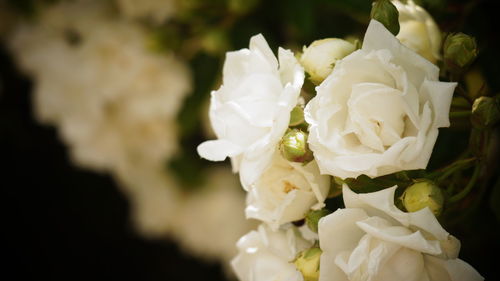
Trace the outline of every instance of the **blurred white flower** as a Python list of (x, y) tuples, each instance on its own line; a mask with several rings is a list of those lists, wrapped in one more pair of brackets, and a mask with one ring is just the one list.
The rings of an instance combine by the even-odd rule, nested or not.
[(151, 19), (155, 24), (160, 24), (166, 21), (174, 15), (178, 9), (178, 0), (116, 0), (116, 3), (121, 13), (126, 17), (132, 19)]
[(431, 211), (427, 208), (411, 213), (406, 213), (398, 209), (394, 204), (394, 195), (396, 186), (378, 192), (363, 194), (356, 194), (344, 185), (343, 194), (345, 209), (339, 209), (333, 213), (321, 219), (319, 223), (319, 234), (320, 246), (323, 252), (320, 263), (320, 281), (356, 280), (413, 281), (478, 281), (483, 279), (470, 265), (458, 258), (460, 247), (460, 242), (443, 229)]
[(139, 26), (114, 18), (102, 1), (74, 1), (61, 3), (41, 10), (38, 23), (21, 25), (10, 38), (10, 45), (22, 68), (34, 77), (35, 82), (34, 95), (34, 106), (37, 119), (44, 123), (58, 126), (63, 139), (70, 147), (73, 160), (79, 165), (98, 170), (111, 171), (116, 170), (118, 166), (131, 161), (151, 162), (158, 164), (174, 154), (177, 144), (175, 117), (185, 96), (190, 90), (190, 74), (186, 65), (171, 55), (156, 54), (145, 48), (147, 34)]
[(191, 253), (207, 259), (218, 259), (223, 261), (223, 264), (227, 264), (236, 253), (235, 245), (239, 238), (257, 225), (254, 221), (246, 220), (244, 214), (245, 198), (245, 194), (242, 190), (237, 177), (227, 168), (214, 168), (209, 171), (209, 176), (205, 185), (201, 187), (199, 191), (192, 192), (188, 197), (186, 193), (181, 204), (175, 213), (175, 219), (176, 223), (172, 231), (173, 236), (179, 241), (181, 245)]
[(223, 161), (227, 156), (231, 158), (234, 172), (240, 172), (240, 178), (244, 188), (248, 189), (260, 176), (265, 169), (269, 166), (278, 143), (288, 127), (290, 112), (297, 103), (304, 78), (304, 72), (291, 51), (280, 48), (278, 52), (279, 63), (262, 35), (258, 34), (250, 39), (250, 48), (227, 53), (223, 71), (223, 85), (211, 94), (210, 119), (218, 140), (206, 141), (198, 146), (198, 153), (203, 157), (212, 161)]
[(115, 178), (122, 190), (130, 201), (131, 218), (138, 231), (145, 237), (152, 238), (166, 237), (174, 229), (178, 227), (177, 212), (182, 205), (183, 201), (178, 184), (175, 180), (172, 175), (168, 174), (161, 166), (149, 166), (145, 164), (137, 163), (128, 163), (125, 165), (121, 165), (114, 174)]
[(317, 40), (307, 47), (303, 47), (303, 53), (300, 58), (300, 62), (310, 76), (311, 80), (319, 84), (330, 74), (337, 61), (350, 54), (356, 49), (355, 45), (345, 40), (337, 38), (326, 38), (328, 39)]
[(400, 30), (396, 37), (400, 40), (402, 44), (417, 52), (417, 53), (434, 63), (441, 58), (440, 52), (442, 43), (441, 33), (436, 23), (426, 10), (415, 4), (412, 0), (408, 0), (405, 4), (398, 0), (392, 1), (399, 13), (399, 18)]
[(294, 228), (289, 228), (285, 230), (281, 229), (277, 231), (272, 231), (267, 225), (260, 225), (257, 231), (251, 231), (240, 239), (237, 244), (239, 253), (233, 260), (231, 264), (239, 280), (244, 281), (303, 281), (302, 274), (298, 271), (292, 262), (299, 252), (308, 248), (312, 245), (300, 237)]
[(450, 126), (448, 116), (451, 100), (456, 83), (438, 82), (439, 70), (436, 66), (404, 46), (379, 22), (372, 20), (366, 32), (362, 49), (354, 52), (337, 63), (333, 71), (317, 89), (317, 95), (306, 106), (305, 117), (310, 126), (309, 143), (321, 172), (343, 178), (356, 177), (362, 174), (375, 177), (403, 170), (421, 169), (426, 167), (438, 134), (438, 128)]
[(254, 218), (268, 223), (273, 230), (277, 230), (282, 224), (302, 219), (310, 209), (321, 209), (324, 205), (324, 201), (328, 194), (330, 183), (330, 177), (320, 175), (319, 170), (315, 161), (311, 161), (306, 165), (299, 163), (294, 163), (283, 159), (279, 153), (275, 153), (271, 165), (263, 174), (256, 183), (249, 191), (247, 197), (247, 206), (245, 210), (247, 218)]
[[(179, 183), (161, 167), (152, 167), (139, 163), (129, 163), (128, 167), (122, 165), (114, 175), (131, 204), (131, 214), (132, 220), (139, 232), (144, 236), (150, 238), (170, 238), (178, 242), (181, 248), (192, 255), (211, 261), (215, 260), (221, 261), (223, 265), (229, 265), (230, 260), (237, 254), (235, 244), (241, 236), (257, 226), (255, 221), (245, 219), (244, 213), (245, 199), (245, 194), (242, 190), (237, 177), (227, 168), (214, 168), (209, 171), (209, 176), (205, 185), (200, 187), (200, 191), (183, 192)], [(225, 225), (231, 227), (220, 227)]]

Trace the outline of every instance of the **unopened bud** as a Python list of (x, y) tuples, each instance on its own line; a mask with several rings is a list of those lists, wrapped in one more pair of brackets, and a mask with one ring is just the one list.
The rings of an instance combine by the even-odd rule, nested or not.
[(500, 121), (500, 95), (493, 97), (489, 97), (483, 96), (476, 99), (473, 104), (472, 109), (471, 121), (474, 126), (479, 129), (482, 129), (493, 126), (495, 124)]
[(286, 159), (293, 162), (305, 163), (313, 160), (313, 153), (309, 148), (307, 142), (308, 134), (298, 129), (292, 129), (287, 132), (283, 137), (280, 143), (280, 151), (282, 156)]
[(430, 61), (434, 63), (441, 58), (440, 54), (442, 43), (441, 33), (437, 25), (429, 13), (422, 7), (416, 4), (412, 0), (406, 1), (392, 0), (399, 13), (399, 19), (400, 29), (397, 38), (402, 44), (416, 52)]
[(319, 84), (331, 73), (336, 62), (356, 50), (356, 45), (346, 40), (335, 38), (329, 38), (327, 39), (317, 40), (307, 47), (304, 47), (303, 52), (301, 56), (300, 61), (305, 70), (310, 76), (311, 81), (316, 84)]
[(430, 180), (422, 179), (424, 180), (418, 180), (413, 184), (407, 188), (403, 194), (403, 202), (404, 206), (408, 212), (415, 212), (426, 207), (427, 207), (437, 216), (441, 213), (443, 206), (444, 200), (442, 192), (440, 188)]
[(448, 35), (443, 45), (444, 59), (446, 66), (451, 70), (457, 72), (461, 72), (474, 61), (477, 55), (477, 46), (476, 42), (474, 38), (468, 35), (461, 33), (457, 33)]
[(305, 121), (304, 116), (304, 112), (302, 107), (301, 106), (297, 106), (295, 107), (294, 107), (290, 114), (290, 119), (289, 126), (293, 127), (298, 126), (304, 123)]
[(325, 208), (318, 210), (312, 210), (307, 213), (305, 219), (307, 225), (313, 232), (317, 233), (318, 231), (318, 223), (321, 218), (330, 214), (332, 212), (331, 211)]
[(301, 273), (305, 281), (317, 281), (319, 278), (319, 273), (320, 259), (322, 252), (321, 248), (315, 247), (306, 250), (300, 253), (298, 257), (295, 259), (294, 263), (296, 267)]
[(371, 12), (371, 18), (376, 20), (383, 24), (395, 37), (399, 32), (400, 28), (399, 21), (399, 13), (397, 9), (394, 5), (390, 0), (378, 0), (373, 2)]

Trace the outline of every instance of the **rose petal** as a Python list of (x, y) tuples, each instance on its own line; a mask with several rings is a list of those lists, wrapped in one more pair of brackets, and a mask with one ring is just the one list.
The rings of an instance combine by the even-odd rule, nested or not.
[(231, 142), (230, 142), (223, 139), (219, 140), (205, 141), (197, 147), (197, 151), (200, 156), (208, 160), (213, 161), (223, 161), (227, 157), (231, 157), (236, 155), (240, 153), (243, 149)]
[(357, 225), (368, 234), (378, 239), (402, 246), (420, 252), (436, 255), (441, 254), (441, 250), (440, 243), (435, 240), (427, 240), (419, 231), (413, 232), (406, 228), (401, 226), (393, 226), (387, 221), (379, 217), (371, 217), (364, 220), (356, 222)]
[(394, 63), (401, 66), (407, 73), (411, 73), (410, 79), (414, 85), (420, 85), (426, 77), (431, 80), (438, 80), (439, 73), (439, 69), (433, 64), (413, 51), (403, 45), (379, 22), (375, 20), (371, 20), (364, 37), (362, 49), (363, 50), (368, 52), (374, 50), (381, 50), (388, 49), (394, 56)]
[(431, 211), (427, 207), (416, 212), (406, 213), (398, 209), (394, 204), (394, 194), (397, 186), (395, 186), (376, 192), (361, 194), (357, 194), (350, 190), (349, 186), (345, 185), (343, 187), (343, 197), (346, 208), (361, 208), (366, 211), (369, 216), (378, 216), (393, 222), (396, 221), (407, 227), (414, 226), (432, 235), (438, 240), (445, 240), (450, 234), (444, 230)]
[(413, 250), (409, 249), (403, 247), (398, 250), (384, 265), (379, 272), (375, 280), (386, 281), (399, 281), (403, 280), (408, 281), (426, 281), (425, 271), (424, 264), (424, 259), (422, 254)]
[(285, 280), (303, 281), (302, 276), (291, 262), (299, 252), (311, 246), (311, 244), (297, 236), (293, 229), (275, 231), (271, 231), (266, 225), (260, 225), (257, 231), (252, 231), (241, 238), (237, 243), (239, 254), (231, 261), (231, 265), (240, 281), (246, 281), (263, 280), (268, 281)]
[(442, 82), (438, 81), (430, 81), (426, 79), (423, 83), (421, 87), (420, 92), (428, 97), (431, 102), (435, 116), (434, 117), (434, 126), (439, 127), (450, 127), (449, 117), (449, 113), (451, 105), (451, 101), (453, 96), (454, 90), (457, 85), (455, 82), (451, 83)]
[(358, 228), (354, 222), (368, 217), (366, 213), (361, 209), (339, 209), (331, 214), (320, 219), (318, 226), (318, 231), (320, 246), (323, 251), (320, 260), (320, 268), (321, 268), (319, 281), (341, 280), (348, 280), (344, 272), (337, 266), (332, 263), (339, 254), (344, 251), (349, 251), (355, 248), (361, 238), (364, 234), (362, 230)]
[(426, 269), (431, 281), (480, 281), (484, 279), (476, 270), (467, 263), (459, 259), (453, 259), (445, 260), (431, 256), (426, 255), (425, 257)]
[(250, 39), (250, 43), (249, 44), (250, 50), (254, 51), (260, 54), (264, 57), (266, 61), (268, 61), (273, 68), (277, 70), (278, 68), (278, 62), (276, 58), (262, 34), (257, 34)]

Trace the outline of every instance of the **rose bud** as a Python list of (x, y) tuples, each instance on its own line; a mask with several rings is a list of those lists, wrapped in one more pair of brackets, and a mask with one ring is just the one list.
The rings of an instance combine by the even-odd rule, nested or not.
[(306, 250), (300, 253), (294, 262), (295, 266), (301, 273), (303, 275), (304, 281), (317, 281), (319, 278), (319, 271), (320, 259), (322, 252), (321, 248), (315, 247)]
[(446, 66), (451, 70), (455, 72), (460, 72), (472, 63), (475, 59), (477, 55), (477, 45), (475, 39), (472, 37), (462, 33), (457, 33), (448, 35), (443, 45), (444, 59)]
[(400, 30), (397, 36), (401, 43), (416, 52), (435, 64), (438, 59), (441, 59), (440, 53), (442, 45), (441, 33), (436, 23), (428, 12), (423, 8), (410, 0), (404, 3), (397, 0), (392, 1), (399, 13), (399, 18)]
[(308, 135), (307, 133), (297, 129), (292, 129), (287, 132), (283, 137), (280, 143), (280, 151), (282, 156), (289, 161), (303, 163), (313, 160), (313, 156), (312, 152), (309, 148), (307, 142)]
[(495, 124), (500, 120), (500, 95), (493, 97), (489, 97), (483, 96), (476, 99), (473, 104), (472, 109), (471, 121), (474, 126), (479, 129), (482, 129), (493, 126)]
[(444, 199), (443, 195), (441, 190), (436, 184), (429, 180), (424, 179), (417, 181), (406, 189), (402, 196), (402, 199), (404, 206), (408, 212), (415, 212), (426, 207), (428, 207), (437, 217), (441, 212), (443, 207)]
[(331, 73), (336, 62), (346, 56), (353, 52), (356, 48), (355, 44), (349, 42), (345, 40), (336, 38), (327, 38), (329, 39), (315, 40), (308, 48), (304, 47), (300, 62), (310, 76), (310, 80), (315, 84), (319, 84)]

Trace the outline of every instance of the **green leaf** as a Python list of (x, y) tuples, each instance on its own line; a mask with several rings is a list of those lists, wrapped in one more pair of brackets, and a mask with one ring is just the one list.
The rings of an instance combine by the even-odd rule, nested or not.
[(356, 178), (348, 178), (343, 181), (355, 192), (358, 193), (367, 193), (379, 191), (396, 185), (399, 187), (405, 187), (411, 184), (412, 180), (408, 177), (409, 178), (405, 178), (399, 173), (392, 174), (375, 178), (371, 178), (365, 175), (362, 175)]
[(370, 16), (381, 23), (395, 36), (399, 33), (400, 28), (399, 23), (399, 13), (397, 9), (391, 1), (387, 0), (376, 0), (373, 4)]

